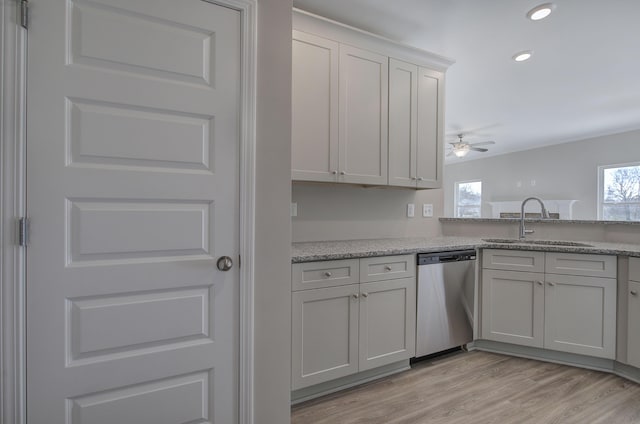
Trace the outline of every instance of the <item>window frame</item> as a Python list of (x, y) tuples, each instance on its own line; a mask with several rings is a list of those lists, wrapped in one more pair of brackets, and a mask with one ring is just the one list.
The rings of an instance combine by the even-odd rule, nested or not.
[[(597, 220), (604, 220), (604, 204), (615, 204), (617, 203), (605, 203), (604, 198), (605, 198), (604, 189), (604, 176), (605, 170), (618, 168), (635, 167), (640, 168), (640, 162), (629, 162), (627, 163), (600, 165), (597, 167), (598, 173), (597, 196)], [(628, 204), (632, 204), (640, 206), (640, 199), (636, 202), (628, 202)], [(623, 222), (630, 222), (632, 221), (620, 220), (618, 221)], [(622, 201), (616, 204), (624, 204)]]
[(460, 216), (459, 215), (459, 186), (462, 184), (476, 183), (480, 183), (480, 200), (477, 206), (479, 207), (479, 215), (477, 218), (482, 218), (482, 187), (483, 183), (481, 179), (471, 179), (473, 180), (455, 181), (454, 184), (454, 217), (459, 218), (465, 218)]

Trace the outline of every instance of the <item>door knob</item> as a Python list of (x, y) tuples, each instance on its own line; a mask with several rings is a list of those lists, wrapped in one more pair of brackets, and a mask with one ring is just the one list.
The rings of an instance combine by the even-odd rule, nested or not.
[(232, 268), (233, 264), (233, 263), (232, 259), (228, 256), (221, 256), (217, 261), (217, 268), (221, 271), (228, 271)]

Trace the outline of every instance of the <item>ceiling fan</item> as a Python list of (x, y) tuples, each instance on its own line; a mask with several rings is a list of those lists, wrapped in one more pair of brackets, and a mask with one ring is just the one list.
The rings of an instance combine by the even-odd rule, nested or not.
[(486, 148), (479, 147), (477, 146), (491, 145), (496, 143), (493, 141), (488, 141), (476, 143), (468, 143), (463, 141), (463, 134), (457, 134), (458, 141), (449, 143), (452, 147), (447, 156), (455, 155), (456, 157), (461, 158), (467, 155), (471, 151), (486, 152), (489, 150)]

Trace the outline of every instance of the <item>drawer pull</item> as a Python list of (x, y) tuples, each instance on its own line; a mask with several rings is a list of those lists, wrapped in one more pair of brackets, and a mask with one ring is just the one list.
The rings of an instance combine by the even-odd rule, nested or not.
[(369, 297), (368, 296), (368, 294), (369, 293), (366, 292), (362, 293), (362, 296), (365, 298)]
[(632, 290), (630, 291), (631, 295), (636, 296), (638, 295), (638, 292), (636, 290)]
[(387, 272), (392, 270), (391, 266), (387, 265), (385, 265), (384, 270), (385, 268), (385, 272), (386, 270)]
[(541, 286), (543, 285), (543, 282), (541, 281), (537, 281), (537, 284)]
[(328, 271), (327, 270), (324, 274), (324, 276), (328, 278), (332, 276), (332, 273)]
[(550, 282), (548, 282), (548, 285), (553, 287), (554, 286), (557, 284)]
[(359, 295), (358, 294), (353, 294), (352, 296), (354, 299), (358, 299), (359, 297)]

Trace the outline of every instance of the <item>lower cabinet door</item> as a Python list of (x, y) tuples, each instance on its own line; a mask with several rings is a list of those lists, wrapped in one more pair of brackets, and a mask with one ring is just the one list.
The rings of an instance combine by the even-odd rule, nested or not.
[(548, 349), (611, 359), (615, 359), (616, 329), (616, 278), (609, 278), (547, 274), (545, 292), (545, 315), (544, 348)]
[(413, 357), (415, 353), (416, 296), (415, 291), (416, 281), (414, 277), (401, 279), (367, 283), (361, 283), (360, 288), (359, 353), (359, 372)]
[(640, 282), (629, 281), (628, 300), (628, 308), (627, 341), (627, 363), (632, 366), (640, 368), (640, 286)]
[(295, 390), (341, 377), (358, 372), (358, 332), (359, 284), (292, 292), (292, 389)]
[(484, 269), (482, 275), (482, 333), (481, 338), (496, 341), (535, 347), (543, 347), (544, 316), (544, 273), (492, 270)]

